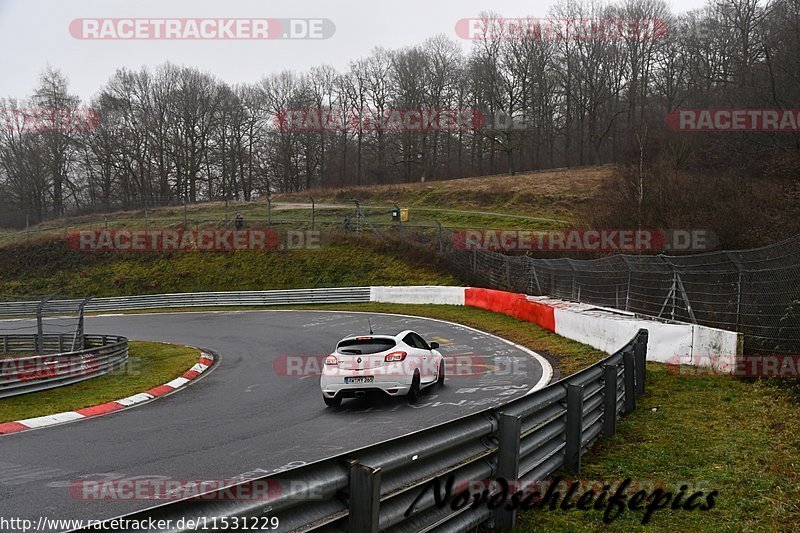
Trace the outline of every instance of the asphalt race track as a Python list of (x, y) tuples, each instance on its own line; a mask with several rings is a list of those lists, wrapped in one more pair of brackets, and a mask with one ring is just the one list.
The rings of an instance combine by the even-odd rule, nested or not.
[[(309, 311), (260, 311), (252, 312), (215, 312), (86, 317), (86, 332), (124, 335), (132, 340), (150, 340), (186, 344), (211, 350), (221, 358), (210, 372), (178, 392), (134, 408), (91, 419), (0, 437), (0, 515), (7, 517), (96, 519), (107, 518), (162, 503), (158, 501), (88, 501), (71, 497), (69, 489), (74, 480), (131, 478), (141, 476), (184, 480), (250, 478), (310, 462), (398, 436), (499, 404), (543, 386), (548, 373), (532, 354), (499, 339), (464, 327), (432, 320), (389, 315)], [(317, 376), (286, 376), (275, 363), (283, 356), (326, 355), (344, 335), (368, 332), (367, 315), (377, 333), (414, 329), (429, 341), (439, 341), (445, 358), (465, 355), (486, 363), (482, 371), (463, 376), (448, 375), (445, 387), (427, 389), (418, 404), (410, 406), (405, 399), (379, 395), (347, 400), (337, 410), (324, 407)], [(0, 321), (0, 331), (19, 327), (21, 321)]]

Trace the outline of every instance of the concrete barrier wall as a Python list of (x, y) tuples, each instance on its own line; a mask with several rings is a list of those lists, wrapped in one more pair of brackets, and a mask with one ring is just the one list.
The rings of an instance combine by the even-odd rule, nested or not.
[(461, 287), (437, 286), (379, 286), (370, 288), (370, 301), (387, 303), (420, 304), (465, 305), (465, 289)]
[[(693, 334), (691, 325), (673, 324), (665, 324), (654, 321), (643, 320), (610, 313), (606, 311), (575, 311), (567, 309), (556, 309), (556, 334), (590, 345), (610, 354), (626, 344), (639, 328), (645, 328), (649, 331), (648, 352), (648, 360), (666, 363), (675, 362), (675, 357), (692, 353)], [(627, 334), (629, 340), (623, 340)]]
[(556, 332), (556, 325), (553, 307), (530, 300), (525, 295), (496, 290), (476, 288), (466, 288), (465, 293), (465, 305), (476, 307), (512, 316), (516, 318), (537, 324), (550, 331)]
[(741, 352), (742, 340), (741, 334), (715, 328), (683, 323), (667, 323), (641, 318), (623, 311), (542, 297), (532, 297), (521, 294), (482, 288), (436, 287), (372, 287), (371, 301), (391, 303), (465, 305), (504, 314), (533, 323), (564, 337), (581, 342), (608, 353), (614, 353), (620, 349), (643, 327), (649, 331), (647, 360), (664, 363), (712, 366), (720, 373), (731, 373)]

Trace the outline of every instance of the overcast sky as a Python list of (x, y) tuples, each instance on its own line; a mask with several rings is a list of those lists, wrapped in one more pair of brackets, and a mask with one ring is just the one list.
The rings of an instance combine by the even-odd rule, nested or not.
[[(434, 35), (443, 34), (456, 39), (455, 24), (459, 19), (475, 17), (483, 10), (491, 9), (505, 17), (546, 16), (553, 1), (532, 2), (510, 0), (202, 0), (0, 0), (0, 96), (25, 97), (29, 95), (42, 69), (48, 64), (61, 70), (69, 77), (73, 92), (88, 100), (119, 67), (139, 68), (144, 65), (154, 66), (166, 61), (199, 67), (230, 83), (254, 82), (266, 74), (287, 69), (301, 71), (325, 62), (343, 71), (351, 60), (367, 55), (374, 46), (396, 48), (419, 43)], [(78, 18), (171, 18), (175, 17), (254, 18), (328, 18), (336, 24), (336, 31), (332, 38), (324, 40), (210, 41), (146, 40), (128, 41), (75, 39), (69, 32), (70, 22)], [(702, 7), (704, 0), (678, 0), (670, 3), (674, 13)]]

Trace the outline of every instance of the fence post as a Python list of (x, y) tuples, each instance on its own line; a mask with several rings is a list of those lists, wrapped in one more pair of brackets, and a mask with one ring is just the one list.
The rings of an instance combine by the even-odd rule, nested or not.
[(630, 302), (631, 284), (632, 278), (633, 268), (631, 264), (626, 256), (622, 255), (621, 257), (623, 261), (626, 265), (628, 269), (627, 283), (627, 287), (625, 301), (625, 311), (629, 311), (630, 307)]
[(8, 353), (9, 349), (8, 348), (8, 337), (9, 336), (5, 335), (3, 337), (3, 349), (4, 353)]
[(42, 318), (43, 309), (47, 302), (50, 300), (51, 296), (43, 297), (37, 306), (36, 310), (37, 324), (37, 333), (36, 337), (35, 346), (36, 355), (42, 355), (44, 350), (43, 327), (43, 316)]
[(638, 334), (634, 345), (635, 363), (635, 368), (636, 394), (642, 394), (645, 392), (646, 363), (646, 358), (648, 337), (648, 333), (645, 329)]
[(79, 317), (75, 333), (73, 339), (71, 351), (81, 350), (85, 349), (84, 328), (84, 313), (85, 307), (93, 297), (90, 296), (82, 301), (79, 305)]
[[(521, 429), (521, 417), (505, 413), (499, 413), (499, 429), (497, 477), (505, 479), (512, 485), (519, 477), (519, 464)], [(502, 531), (510, 531), (515, 527), (516, 519), (516, 509), (507, 509), (507, 505), (502, 505), (496, 510), (494, 527)]]
[(566, 258), (566, 261), (572, 270), (570, 299), (575, 302), (578, 298), (576, 296), (576, 283), (577, 285), (576, 276), (576, 270), (570, 258)]
[(583, 418), (583, 386), (570, 384), (567, 387), (566, 441), (565, 444), (565, 455), (564, 464), (565, 470), (574, 473), (579, 474), (581, 469), (581, 449)]
[(635, 359), (633, 350), (629, 347), (626, 347), (623, 352), (624, 388), (624, 399), (625, 413), (629, 413), (635, 410), (636, 402), (635, 379), (634, 370), (635, 372)]
[(527, 258), (527, 261), (530, 268), (531, 275), (536, 284), (537, 290), (536, 295), (545, 295), (542, 291), (535, 265), (534, 260), (530, 258)]
[(739, 279), (737, 285), (737, 294), (736, 317), (736, 331), (740, 331), (741, 316), (741, 312), (743, 301), (743, 286), (745, 283), (745, 275), (746, 271), (743, 265), (739, 259), (729, 251), (724, 252), (728, 258), (736, 267), (739, 275)]
[(442, 225), (438, 220), (434, 219), (434, 221), (436, 224), (438, 229), (437, 230), (438, 250), (440, 254), (443, 253), (444, 244), (443, 239), (443, 229)]
[(616, 431), (617, 407), (617, 397), (618, 365), (603, 365), (604, 379), (604, 403), (603, 426), (603, 436), (606, 438), (613, 436)]
[(351, 461), (350, 465), (349, 486), (349, 517), (348, 532), (353, 533), (377, 533), (379, 524), (380, 491), (381, 479), (381, 469), (369, 467), (356, 461)]
[(183, 198), (183, 230), (186, 231), (187, 227), (187, 199), (185, 195)]

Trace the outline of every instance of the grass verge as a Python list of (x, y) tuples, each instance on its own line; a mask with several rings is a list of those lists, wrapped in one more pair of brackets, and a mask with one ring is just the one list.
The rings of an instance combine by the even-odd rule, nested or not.
[(109, 374), (64, 387), (3, 399), (0, 403), (0, 422), (7, 422), (80, 409), (130, 396), (163, 384), (183, 374), (197, 362), (200, 353), (197, 349), (176, 345), (151, 342), (131, 341), (129, 345), (129, 361), (127, 365)]
[(800, 512), (800, 434), (796, 430), (800, 421), (797, 409), (797, 394), (768, 382), (750, 382), (721, 377), (674, 375), (666, 366), (652, 363), (648, 365), (647, 392), (637, 400), (637, 410), (621, 420), (614, 438), (600, 441), (584, 457), (581, 479), (609, 481), (627, 479), (655, 482), (676, 493), (684, 483), (689, 486), (689, 492), (719, 490), (714, 508), (704, 512), (665, 509), (655, 512), (647, 525), (640, 524), (645, 511), (627, 511), (609, 525), (602, 523), (603, 511), (549, 510), (530, 512), (521, 515), (518, 531), (709, 531), (790, 531), (796, 529)]

